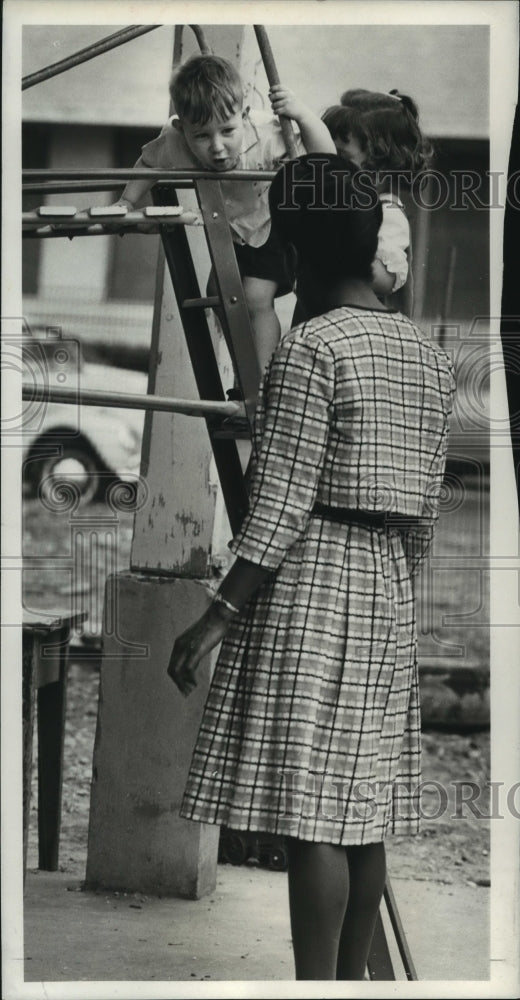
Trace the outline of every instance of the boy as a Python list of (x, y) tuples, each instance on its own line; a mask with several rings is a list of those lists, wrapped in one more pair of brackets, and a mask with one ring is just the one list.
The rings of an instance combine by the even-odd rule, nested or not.
[[(242, 81), (233, 64), (220, 57), (205, 54), (191, 57), (174, 75), (170, 84), (170, 94), (177, 114), (164, 126), (158, 137), (144, 146), (135, 167), (204, 169), (224, 174), (234, 169), (275, 170), (287, 156), (279, 123), (274, 115), (283, 115), (296, 121), (299, 127), (298, 152), (335, 152), (335, 145), (325, 124), (288, 90), (280, 85), (272, 88), (270, 94), (273, 115), (245, 108)], [(265, 368), (280, 337), (280, 326), (274, 307), (274, 298), (291, 290), (292, 283), (284, 250), (271, 229), (268, 202), (269, 181), (222, 181), (222, 191), (251, 322), (261, 370)], [(153, 184), (146, 180), (133, 180), (128, 183), (118, 204), (136, 208)], [(210, 275), (207, 294), (215, 294), (214, 281)]]

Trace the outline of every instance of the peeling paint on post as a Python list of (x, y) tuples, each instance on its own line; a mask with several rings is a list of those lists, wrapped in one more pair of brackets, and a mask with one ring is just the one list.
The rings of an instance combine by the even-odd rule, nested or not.
[[(202, 578), (208, 574), (212, 541), (217, 483), (212, 479), (211, 466), (212, 452), (205, 424), (200, 418), (155, 412), (147, 414), (142, 469), (149, 491), (148, 503), (136, 513), (131, 562), (132, 569), (165, 572)], [(154, 369), (151, 373), (151, 386), (155, 392), (186, 398), (197, 398), (197, 391), (186, 345), (180, 316), (167, 269), (162, 266), (162, 286), (156, 308), (159, 312), (158, 339)]]

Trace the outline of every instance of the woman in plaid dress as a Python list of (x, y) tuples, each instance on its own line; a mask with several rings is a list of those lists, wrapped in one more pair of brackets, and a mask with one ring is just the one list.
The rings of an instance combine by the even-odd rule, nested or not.
[(420, 778), (420, 734), (413, 576), (430, 545), (437, 513), (435, 502), (443, 475), (454, 382), (450, 360), (401, 314), (384, 310), (370, 285), (382, 209), (376, 196), (356, 207), (353, 167), (338, 157), (313, 154), (283, 166), (270, 189), (273, 223), (298, 254), (299, 292), (312, 319), (290, 330), (275, 352), (263, 382), (256, 422), (249, 513), (230, 547), (237, 558), (205, 615), (175, 642), (168, 672), (185, 696), (195, 687), (198, 661), (223, 639), (195, 748), (181, 811), (186, 818), (288, 837), (290, 911), (297, 979), (362, 979), (385, 880), (384, 839), (389, 832), (415, 833), (419, 824), (416, 794)]

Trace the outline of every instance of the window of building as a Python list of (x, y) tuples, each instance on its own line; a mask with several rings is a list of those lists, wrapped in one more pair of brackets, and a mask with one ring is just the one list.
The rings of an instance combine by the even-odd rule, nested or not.
[[(129, 234), (112, 240), (111, 260), (107, 277), (107, 299), (138, 301), (153, 301), (159, 244), (159, 236)], [(158, 129), (126, 128), (115, 128), (113, 135), (113, 166), (121, 168), (133, 166), (140, 154), (142, 145), (157, 134)]]

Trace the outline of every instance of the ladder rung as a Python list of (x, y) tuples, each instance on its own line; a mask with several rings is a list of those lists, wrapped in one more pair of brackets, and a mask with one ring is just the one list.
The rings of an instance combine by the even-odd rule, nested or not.
[(251, 440), (251, 434), (244, 430), (242, 431), (214, 431), (211, 435), (212, 440)]
[(217, 307), (222, 304), (219, 296), (209, 296), (211, 297), (190, 298), (183, 300), (182, 307), (186, 309)]
[(251, 437), (251, 431), (245, 419), (236, 422), (238, 423), (234, 427), (232, 424), (229, 426), (221, 425), (211, 431), (211, 438), (217, 440), (237, 440), (244, 439), (249, 440)]

